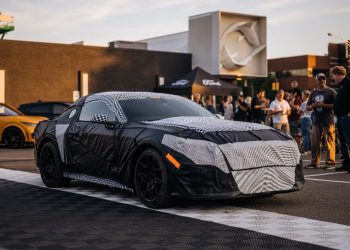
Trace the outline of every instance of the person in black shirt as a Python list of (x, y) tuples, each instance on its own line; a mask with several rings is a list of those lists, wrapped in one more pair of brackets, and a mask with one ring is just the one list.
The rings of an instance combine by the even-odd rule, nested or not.
[(253, 97), (251, 105), (251, 114), (252, 122), (263, 124), (265, 123), (266, 113), (265, 115), (265, 110), (268, 106), (269, 104), (266, 98), (265, 97), (265, 90), (261, 88), (255, 97)]
[(212, 96), (208, 96), (208, 97), (206, 101), (206, 109), (213, 114), (216, 114), (217, 112), (214, 105)]
[(237, 121), (247, 121), (248, 119), (247, 113), (248, 107), (249, 106), (245, 103), (243, 93), (242, 93), (238, 96), (238, 100), (235, 102), (234, 109), (234, 120)]
[(335, 169), (338, 171), (347, 170), (350, 174), (350, 162), (349, 158), (350, 152), (349, 154), (350, 142), (350, 80), (349, 76), (346, 76), (346, 69), (341, 66), (336, 66), (331, 69), (331, 73), (335, 82), (338, 84), (338, 93), (334, 103), (334, 112), (337, 116), (337, 121), (339, 138), (342, 143), (346, 145), (346, 151), (342, 153), (344, 153), (344, 160), (343, 164), (341, 168)]
[(336, 96), (336, 91), (333, 89), (326, 86), (326, 76), (322, 73), (318, 73), (316, 77), (318, 87), (311, 92), (309, 99), (307, 103), (307, 110), (313, 111), (311, 116), (312, 122), (311, 154), (312, 157), (310, 165), (306, 166), (306, 168), (319, 168), (321, 153), (320, 149), (321, 147), (321, 139), (323, 134), (325, 139), (327, 150), (326, 167), (325, 165), (324, 169), (335, 169), (335, 128), (334, 119), (333, 106)]

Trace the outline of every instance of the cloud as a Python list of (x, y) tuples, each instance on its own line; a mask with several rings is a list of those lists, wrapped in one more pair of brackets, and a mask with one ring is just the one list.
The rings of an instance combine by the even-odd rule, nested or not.
[(271, 24), (281, 24), (290, 23), (303, 22), (314, 19), (323, 19), (328, 17), (326, 16), (334, 16), (338, 14), (343, 14), (347, 13), (350, 14), (350, 7), (343, 7), (339, 6), (331, 8), (328, 7), (330, 6), (319, 6), (317, 10), (318, 11), (315, 11), (314, 6), (304, 6), (304, 8), (297, 8), (290, 10), (287, 12), (279, 12), (275, 14), (268, 17), (268, 23)]

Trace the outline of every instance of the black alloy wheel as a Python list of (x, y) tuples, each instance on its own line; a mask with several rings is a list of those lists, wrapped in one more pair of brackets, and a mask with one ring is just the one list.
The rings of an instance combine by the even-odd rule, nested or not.
[(154, 149), (148, 149), (143, 151), (137, 160), (134, 178), (135, 189), (138, 196), (142, 203), (151, 208), (160, 208), (169, 205), (170, 197), (168, 189), (168, 179), (166, 166), (163, 159), (158, 152)]
[(16, 148), (20, 148), (24, 146), (24, 136), (20, 129), (13, 127), (5, 130), (3, 137), (3, 140), (6, 146), (6, 147), (14, 149)]
[(62, 168), (63, 163), (61, 161), (59, 153), (55, 145), (51, 142), (47, 142), (41, 149), (39, 155), (39, 159), (38, 163), (41, 176), (42, 180), (47, 187), (58, 187), (67, 186), (71, 180), (63, 177)]

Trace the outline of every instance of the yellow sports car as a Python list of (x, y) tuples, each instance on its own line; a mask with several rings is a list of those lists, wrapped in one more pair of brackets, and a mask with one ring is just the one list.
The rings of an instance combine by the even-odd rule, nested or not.
[(26, 116), (16, 109), (8, 105), (0, 103), (0, 138), (1, 142), (5, 144), (9, 148), (18, 148), (22, 147), (26, 143), (34, 143), (33, 133), (35, 128), (40, 121), (48, 119), (47, 118), (35, 116)]

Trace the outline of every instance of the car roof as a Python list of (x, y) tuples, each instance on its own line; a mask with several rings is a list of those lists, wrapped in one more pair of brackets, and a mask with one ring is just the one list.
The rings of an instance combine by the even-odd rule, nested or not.
[(18, 107), (25, 106), (35, 105), (46, 104), (62, 104), (68, 106), (69, 106), (73, 103), (71, 102), (66, 102), (54, 101), (51, 101), (47, 102), (36, 102), (28, 103), (20, 104), (20, 106)]

